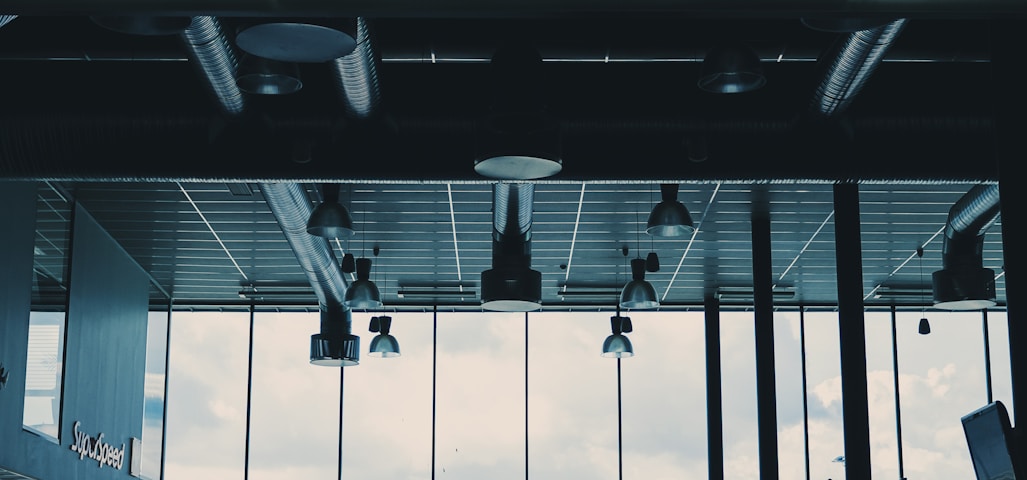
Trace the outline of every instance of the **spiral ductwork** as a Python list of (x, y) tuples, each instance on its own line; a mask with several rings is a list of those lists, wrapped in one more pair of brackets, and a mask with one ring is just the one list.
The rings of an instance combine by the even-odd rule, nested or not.
[(1000, 213), (998, 184), (978, 184), (957, 201), (950, 210), (944, 233), (942, 253), (943, 269), (932, 273), (935, 307), (953, 310), (973, 310), (995, 305), (995, 271), (983, 267), (984, 234), (996, 221)]
[(377, 55), (374, 48), (372, 35), (367, 21), (359, 16), (356, 20), (356, 46), (354, 51), (331, 62), (333, 76), (337, 84), (338, 92), (343, 100), (347, 114), (354, 118), (363, 119), (370, 117), (378, 111), (381, 95), (377, 72)]
[(359, 364), (359, 337), (352, 334), (351, 310), (343, 305), (347, 285), (327, 239), (306, 233), (306, 222), (313, 210), (304, 190), (299, 184), (293, 182), (275, 183), (260, 183), (265, 200), (271, 209), (305, 273), (319, 301), (321, 317), (321, 331), (311, 336), (310, 359), (312, 364), (324, 366), (350, 366)]
[(236, 115), (243, 112), (245, 105), (243, 93), (237, 85), (235, 76), (238, 66), (237, 58), (217, 18), (210, 16), (196, 16), (181, 35), (188, 50), (190, 59), (195, 62), (207, 81), (210, 89), (218, 101), (222, 110), (229, 115)]
[(530, 183), (509, 183), (499, 182), (493, 186), (493, 216), (492, 269), (482, 272), (482, 305), (485, 309), (499, 311), (532, 311), (541, 307), (541, 273), (531, 269), (531, 233), (534, 185)]
[(17, 15), (0, 15), (0, 27), (2, 27), (17, 18)]
[(882, 26), (850, 33), (841, 43), (823, 79), (816, 90), (811, 109), (817, 114), (827, 117), (834, 116), (848, 108), (853, 99), (861, 90), (871, 75), (884, 58), (887, 52), (903, 29), (907, 19), (899, 19)]

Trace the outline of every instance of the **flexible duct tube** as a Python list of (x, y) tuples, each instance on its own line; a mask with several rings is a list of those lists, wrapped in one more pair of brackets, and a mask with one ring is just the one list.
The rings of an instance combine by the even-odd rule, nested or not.
[(16, 18), (17, 18), (17, 15), (0, 15), (0, 27), (2, 27)]
[(208, 16), (193, 17), (192, 23), (181, 35), (188, 49), (190, 57), (202, 72), (210, 89), (217, 99), (223, 111), (231, 115), (236, 115), (243, 112), (245, 104), (242, 91), (237, 86), (235, 77), (238, 66), (236, 56), (223, 31), (217, 18)]
[(982, 253), (984, 234), (996, 221), (1000, 213), (998, 184), (978, 184), (957, 201), (950, 210), (945, 230), (943, 249), (943, 260), (945, 268), (962, 265), (968, 265), (980, 268), (983, 262)]
[(306, 230), (306, 222), (313, 210), (305, 192), (299, 184), (291, 182), (277, 183), (260, 183), (261, 190), (265, 198), (310, 282), (321, 305), (336, 308), (342, 307), (347, 287), (335, 257), (326, 239), (308, 234)]
[(377, 60), (368, 24), (364, 18), (357, 17), (357, 29), (356, 46), (354, 51), (345, 56), (336, 59), (331, 62), (333, 76), (337, 83), (339, 93), (344, 101), (347, 114), (355, 118), (364, 119), (373, 115), (378, 109), (381, 94), (377, 73)]
[(534, 184), (528, 183), (507, 183), (499, 182), (494, 185), (493, 228), (494, 239), (498, 241), (510, 238), (526, 240), (529, 236), (532, 222), (532, 214), (534, 190)]
[(816, 91), (812, 107), (815, 112), (824, 116), (833, 116), (846, 109), (880, 63), (891, 46), (906, 24), (906, 19), (898, 19), (886, 25), (851, 33), (843, 41), (825, 76)]

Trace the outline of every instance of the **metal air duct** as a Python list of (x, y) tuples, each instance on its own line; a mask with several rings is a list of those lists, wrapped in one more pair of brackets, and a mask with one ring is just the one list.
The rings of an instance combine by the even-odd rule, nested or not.
[(0, 15), (0, 27), (4, 27), (3, 26), (17, 18), (17, 15)]
[(995, 223), (1000, 213), (998, 184), (978, 184), (957, 201), (949, 211), (942, 252), (943, 269), (934, 272), (932, 276), (935, 307), (948, 310), (977, 310), (996, 305), (995, 271), (983, 267), (983, 249), (985, 232)]
[(347, 114), (354, 118), (361, 119), (369, 118), (379, 110), (380, 99), (381, 95), (377, 72), (378, 59), (374, 48), (372, 35), (367, 21), (362, 17), (356, 17), (356, 46), (352, 52), (344, 56), (331, 61), (332, 73), (337, 85), (338, 92), (343, 100)]
[(352, 323), (351, 312), (343, 303), (347, 286), (333, 251), (325, 238), (312, 235), (306, 232), (307, 220), (313, 210), (305, 191), (299, 184), (293, 182), (273, 183), (260, 183), (262, 192), (305, 273), (318, 299), (321, 313), (321, 331), (311, 336), (310, 360), (312, 364), (326, 366), (348, 366), (359, 364), (359, 337), (352, 334)]
[(482, 297), (482, 307), (488, 310), (509, 312), (532, 311), (541, 308), (541, 273), (530, 268), (531, 258), (531, 234), (534, 185), (529, 183), (509, 183), (499, 182), (493, 186), (493, 215), (492, 268), (481, 273)]
[(236, 73), (238, 66), (236, 56), (217, 18), (210, 16), (196, 16), (181, 35), (187, 47), (190, 58), (197, 65), (204, 77), (208, 82), (208, 86), (218, 101), (222, 110), (229, 115), (236, 115), (243, 112), (245, 105), (244, 97), (236, 82)]
[(881, 62), (887, 52), (906, 24), (906, 19), (899, 19), (882, 26), (851, 32), (841, 42), (825, 76), (817, 87), (812, 104), (813, 113), (826, 117), (834, 116), (848, 108), (853, 99), (861, 90), (870, 76)]

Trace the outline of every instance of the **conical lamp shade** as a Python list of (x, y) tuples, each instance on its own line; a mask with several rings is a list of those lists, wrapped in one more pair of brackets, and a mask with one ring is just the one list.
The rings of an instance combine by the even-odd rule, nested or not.
[(609, 335), (604, 342), (601, 356), (611, 358), (621, 358), (633, 356), (633, 347), (630, 341), (625, 335), (617, 333)]
[(690, 234), (695, 230), (693, 221), (687, 209), (677, 198), (678, 185), (672, 184), (662, 184), (661, 189), (662, 200), (653, 209), (648, 219), (646, 231), (649, 235), (665, 237), (681, 236)]
[(400, 356), (400, 348), (398, 342), (395, 337), (389, 334), (379, 334), (372, 339), (369, 349), (369, 356), (383, 358), (391, 358)]
[(352, 283), (346, 291), (344, 298), (343, 304), (352, 309), (374, 309), (382, 306), (379, 289), (373, 282), (369, 280), (371, 264), (371, 260), (367, 258), (360, 258), (356, 260), (356, 266), (357, 280)]
[(338, 202), (338, 185), (326, 184), (322, 188), (324, 197), (324, 201), (314, 209), (307, 222), (307, 230), (309, 234), (329, 239), (338, 238), (346, 238), (352, 236), (355, 232), (353, 228), (353, 220), (347, 208)]
[(637, 258), (631, 261), (631, 266), (633, 275), (633, 279), (625, 285), (621, 293), (620, 300), (620, 305), (623, 308), (634, 309), (649, 309), (658, 307), (660, 304), (654, 287), (648, 282), (644, 280), (645, 266), (645, 259)]

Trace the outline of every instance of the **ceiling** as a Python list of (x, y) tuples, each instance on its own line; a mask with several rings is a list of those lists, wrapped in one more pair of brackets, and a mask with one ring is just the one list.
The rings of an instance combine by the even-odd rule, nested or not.
[[(186, 2), (158, 1), (137, 12), (115, 2), (93, 6), (57, 1), (14, 3), (0, 34), (1, 91), (9, 93), (0, 112), (0, 179), (41, 181), (36, 258), (40, 292), (62, 283), (69, 201), (79, 201), (154, 278), (153, 299), (171, 295), (177, 305), (309, 305), (317, 300), (261, 189), (266, 182), (298, 182), (314, 206), (320, 201), (319, 183), (338, 184), (357, 228), (354, 237), (332, 243), (333, 252), (374, 258), (371, 278), (380, 286), (386, 308), (479, 307), (480, 273), (492, 267), (492, 184), (473, 170), (480, 128), (495, 98), (489, 58), (502, 45), (532, 46), (543, 59), (535, 93), (559, 129), (562, 172), (533, 182), (531, 266), (542, 273), (544, 308), (610, 308), (629, 275), (628, 260), (657, 252), (661, 269), (645, 273), (667, 308), (699, 306), (713, 292), (726, 304), (751, 302), (753, 208), (770, 212), (775, 300), (780, 305), (829, 305), (836, 302), (833, 184), (859, 183), (865, 303), (915, 305), (929, 300), (930, 273), (940, 268), (943, 231), (949, 210), (973, 185), (997, 182), (993, 111), (1000, 96), (985, 80), (992, 78), (994, 17), (1021, 15), (1020, 7), (990, 1), (972, 11), (955, 1), (933, 10), (918, 2), (883, 4), (862, 1), (864, 16), (908, 19), (872, 67), (863, 69), (845, 104), (829, 113), (818, 110), (817, 93), (850, 33), (810, 29), (811, 18), (841, 18), (846, 6), (838, 1), (821, 10), (804, 9), (801, 2), (770, 13), (749, 2), (669, 7), (655, 0), (630, 7), (598, 6), (593, 9), (571, 2), (524, 6), (491, 2), (491, 11), (444, 3), (433, 13), (384, 2), (378, 15), (369, 16), (380, 97), (367, 117), (353, 116), (332, 72), (334, 62), (301, 63), (302, 91), (282, 96), (243, 95), (244, 110), (228, 113), (180, 35), (134, 35), (103, 28), (89, 14), (208, 15), (218, 19), (229, 42), (245, 26), (280, 19), (330, 21), (345, 8), (312, 1), (249, 5), (223, 0), (200, 12)], [(734, 95), (712, 94), (695, 87), (706, 50), (727, 41), (740, 41), (757, 52), (768, 82), (761, 90)], [(675, 183), (698, 228), (693, 237), (655, 238), (644, 234), (645, 222), (665, 183)], [(1000, 220), (985, 237), (984, 266), (1002, 272)], [(1000, 303), (1006, 298), (1001, 273), (996, 284)]]

